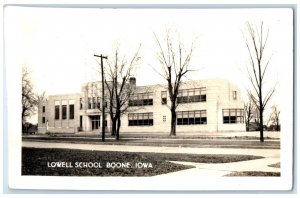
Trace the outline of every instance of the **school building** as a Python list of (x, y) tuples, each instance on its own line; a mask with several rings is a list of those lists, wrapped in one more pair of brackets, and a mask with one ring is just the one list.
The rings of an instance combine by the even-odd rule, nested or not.
[[(180, 87), (178, 98), (177, 117), (177, 132), (185, 132), (183, 133), (196, 132), (221, 132), (242, 131), (246, 130), (244, 119), (244, 105), (238, 87), (227, 80), (221, 79), (208, 79), (183, 82)], [(47, 100), (40, 103), (38, 109), (38, 133), (81, 133), (93, 131), (101, 131), (102, 126), (101, 97), (101, 82), (97, 81), (84, 84), (80, 93), (49, 96)], [(166, 84), (162, 84), (145, 86), (136, 86), (136, 78), (131, 78), (129, 83), (134, 87), (134, 93), (128, 102), (129, 107), (127, 112), (121, 117), (121, 127), (120, 132), (140, 132), (147, 133), (158, 132), (165, 133), (170, 131), (171, 121), (171, 115), (169, 107), (170, 103)], [(105, 124), (107, 132), (110, 132), (110, 118), (107, 107)], [(107, 89), (105, 91), (107, 96)]]

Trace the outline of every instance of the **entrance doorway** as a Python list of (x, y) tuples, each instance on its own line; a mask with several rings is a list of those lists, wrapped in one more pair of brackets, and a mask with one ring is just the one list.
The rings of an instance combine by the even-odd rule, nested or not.
[(94, 130), (99, 129), (100, 125), (100, 116), (98, 115), (94, 115), (96, 116), (90, 116), (92, 124), (92, 130)]

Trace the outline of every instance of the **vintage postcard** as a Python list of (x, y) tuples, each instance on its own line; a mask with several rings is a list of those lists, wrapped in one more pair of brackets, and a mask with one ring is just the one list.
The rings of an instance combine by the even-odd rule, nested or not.
[(8, 124), (9, 188), (15, 189), (98, 190), (290, 190), (293, 186), (293, 103), (294, 37), (293, 8), (259, 8), (236, 7), (232, 8), (204, 8), (200, 6), (181, 8), (146, 8), (56, 7), (6, 6), (4, 10), (4, 29)]

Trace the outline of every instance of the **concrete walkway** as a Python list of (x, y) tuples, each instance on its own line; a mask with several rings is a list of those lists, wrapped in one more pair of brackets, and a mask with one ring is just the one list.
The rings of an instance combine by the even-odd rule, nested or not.
[(234, 171), (252, 171), (275, 172), (280, 172), (280, 168), (275, 168), (267, 166), (273, 164), (280, 162), (280, 149), (258, 149), (216, 148), (197, 148), (175, 147), (163, 147), (141, 146), (115, 145), (98, 145), (67, 143), (45, 143), (28, 141), (23, 141), (22, 144), (23, 147), (46, 148), (54, 148), (77, 149), (85, 150), (108, 151), (138, 152), (171, 153), (205, 154), (225, 154), (248, 155), (252, 155), (261, 156), (265, 158), (260, 159), (237, 162), (229, 163), (211, 164), (203, 163), (181, 162), (173, 162), (177, 163), (195, 166), (195, 168), (185, 170), (156, 176), (156, 177), (173, 176), (222, 176)]

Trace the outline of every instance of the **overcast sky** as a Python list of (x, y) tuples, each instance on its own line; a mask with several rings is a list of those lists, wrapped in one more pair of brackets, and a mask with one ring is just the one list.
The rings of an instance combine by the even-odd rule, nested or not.
[(239, 86), (242, 91), (250, 86), (245, 69), (249, 61), (242, 32), (245, 31), (245, 23), (249, 21), (256, 23), (263, 21), (270, 30), (268, 48), (268, 54), (273, 54), (266, 83), (270, 85), (279, 82), (278, 90), (273, 102), (282, 94), (280, 86), (283, 80), (290, 77), (290, 73), (285, 73), (285, 68), (291, 68), (293, 64), (293, 15), (291, 9), (178, 9), (174, 10), (150, 9), (115, 9), (61, 8), (42, 8), (9, 7), (5, 9), (5, 56), (6, 66), (20, 67), (26, 65), (32, 72), (32, 79), (36, 91), (40, 93), (46, 91), (48, 95), (79, 92), (82, 84), (89, 81), (101, 80), (100, 76), (95, 70), (99, 68), (93, 53), (111, 56), (117, 42), (121, 44), (121, 52), (129, 56), (142, 44), (140, 55), (142, 59), (137, 74), (137, 85), (164, 83), (164, 79), (155, 72), (152, 67), (161, 68), (156, 58), (157, 46), (154, 39), (153, 33), (157, 34), (159, 38), (164, 38), (166, 29), (170, 28), (177, 31), (187, 48), (193, 39), (197, 37), (197, 46), (191, 61), (191, 68), (197, 70), (189, 74), (188, 79), (226, 78)]

